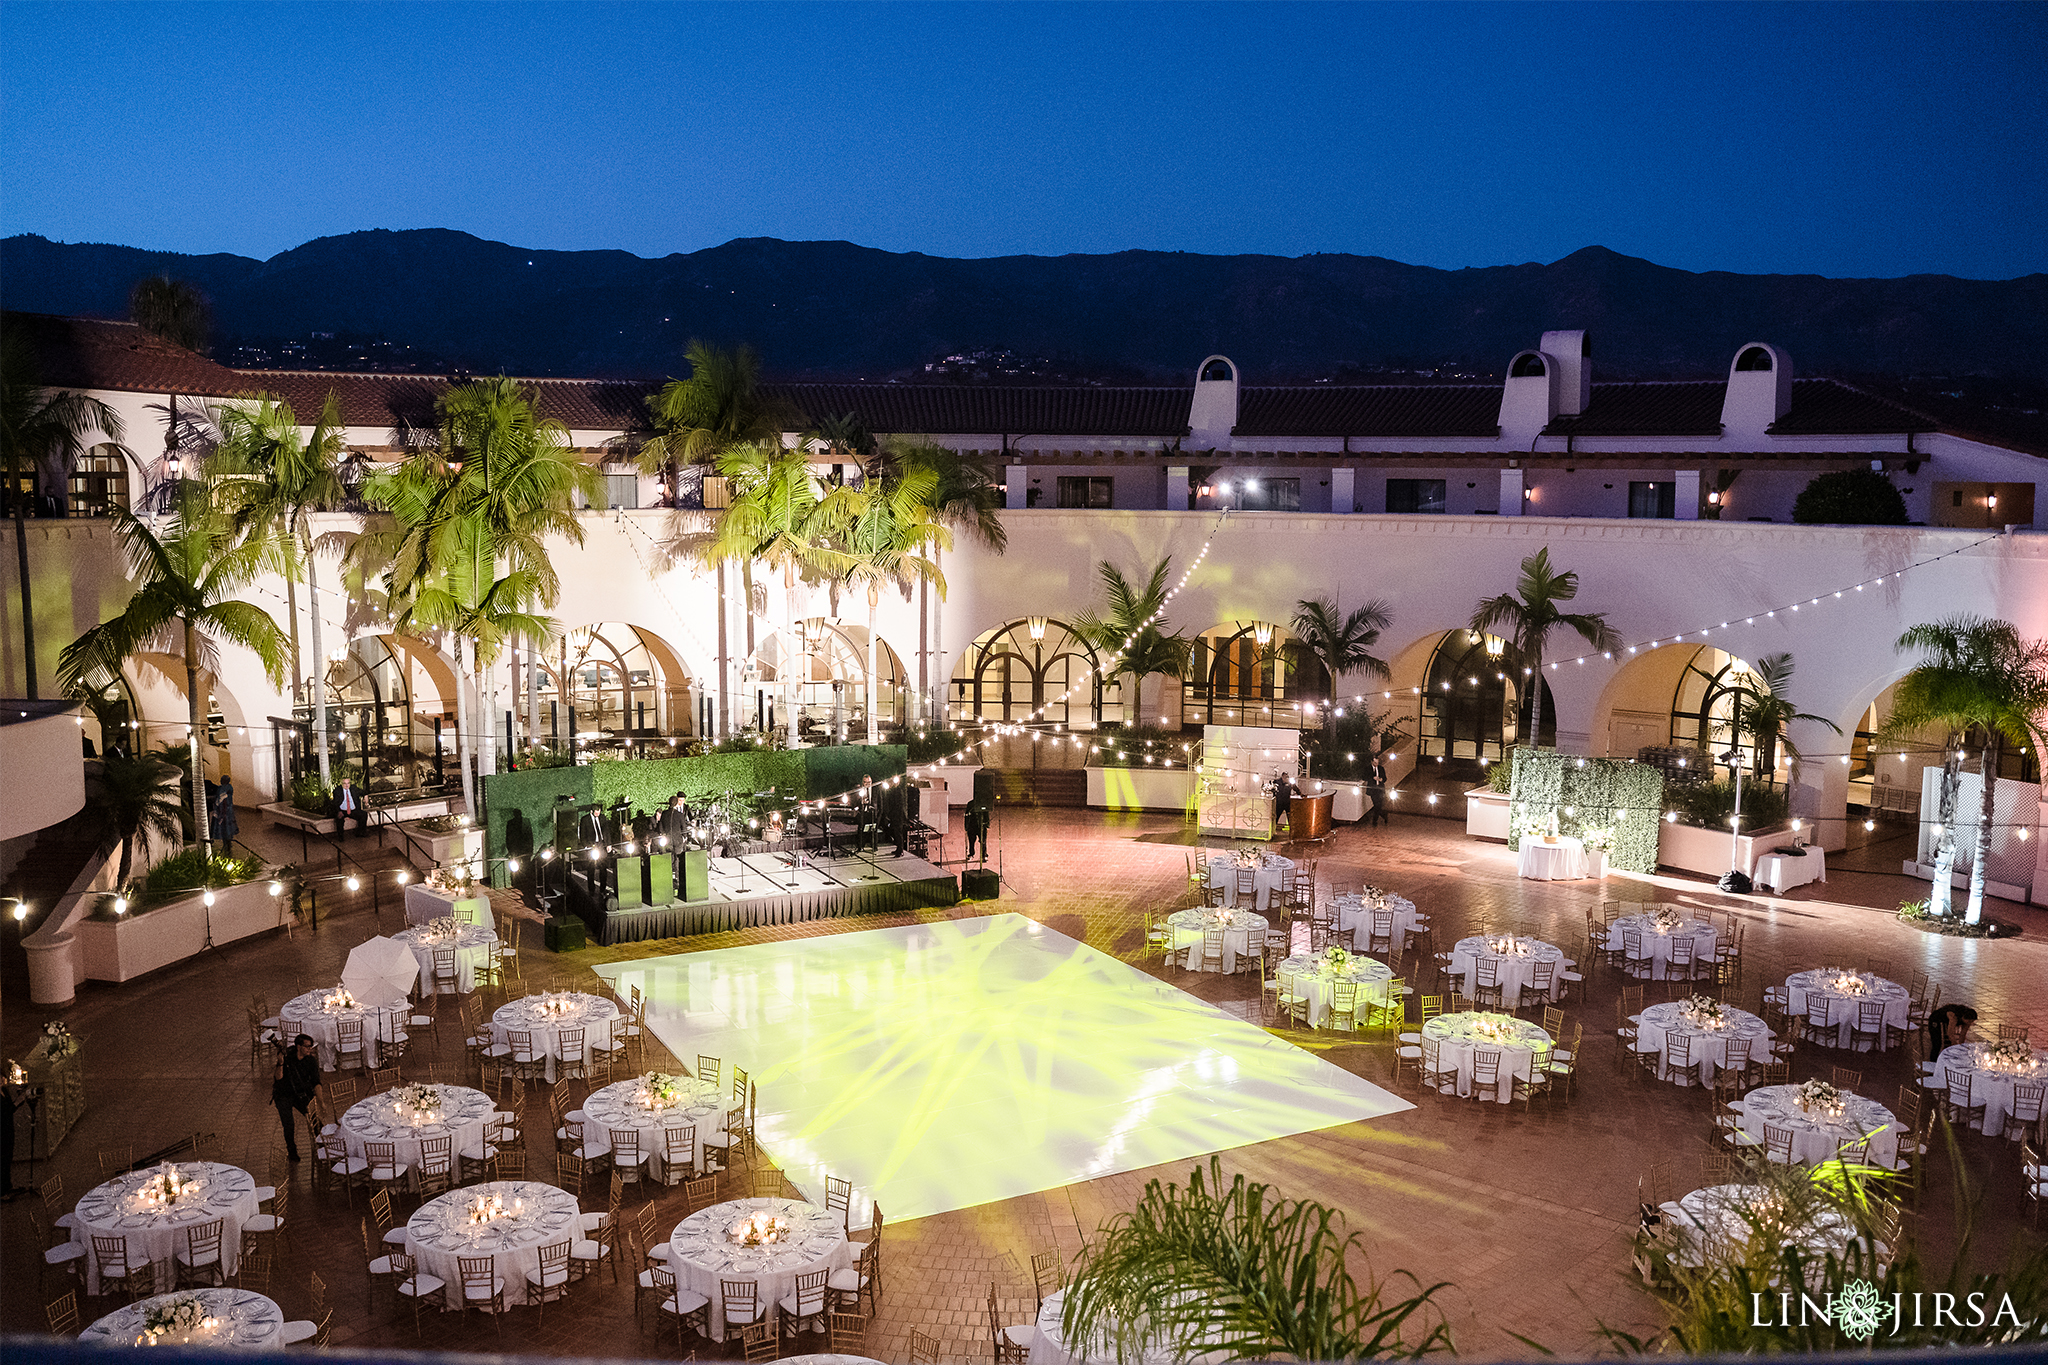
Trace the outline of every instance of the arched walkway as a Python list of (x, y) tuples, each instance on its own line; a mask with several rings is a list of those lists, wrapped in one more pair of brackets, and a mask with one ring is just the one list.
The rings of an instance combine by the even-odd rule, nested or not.
[(948, 721), (987, 721), (1013, 723), (1037, 719), (1078, 729), (1092, 729), (1106, 719), (1121, 718), (1121, 684), (1101, 677), (1102, 656), (1060, 620), (1035, 616), (1011, 620), (979, 635), (957, 661), (949, 688)]

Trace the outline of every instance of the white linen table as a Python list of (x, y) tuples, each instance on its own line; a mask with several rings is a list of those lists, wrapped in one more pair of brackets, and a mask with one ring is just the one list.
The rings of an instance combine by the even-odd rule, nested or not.
[(1336, 896), (1333, 901), (1340, 929), (1351, 931), (1353, 950), (1359, 952), (1368, 952), (1376, 913), (1388, 912), (1392, 913), (1390, 957), (1405, 951), (1407, 935), (1421, 931), (1425, 926), (1423, 918), (1412, 901), (1398, 895), (1387, 893), (1384, 907), (1375, 907), (1358, 894)]
[(408, 884), (404, 889), (407, 923), (414, 925), (423, 925), (442, 918), (468, 919), (485, 928), (496, 929), (487, 894), (465, 894), (461, 891), (437, 889), (417, 884)]
[(2012, 1109), (2015, 1085), (2048, 1082), (2048, 1050), (2032, 1050), (2030, 1070), (2015, 1070), (2008, 1062), (1990, 1066), (1989, 1043), (1975, 1042), (1949, 1046), (1938, 1057), (1933, 1077), (1946, 1089), (1949, 1072), (1969, 1073), (1971, 1082), (1971, 1102), (1986, 1105), (1982, 1120), (1972, 1120), (1971, 1126), (1987, 1133), (2002, 1134)]
[[(496, 1275), (504, 1280), (505, 1303), (510, 1306), (526, 1303), (526, 1277), (539, 1271), (541, 1247), (583, 1237), (577, 1198), (568, 1191), (536, 1181), (505, 1181), (466, 1186), (423, 1203), (406, 1224), (406, 1251), (415, 1257), (420, 1270), (448, 1284), (447, 1303), (458, 1310), (464, 1302), (459, 1259), (491, 1256)], [(470, 1211), (479, 1200), (502, 1199), (505, 1209), (518, 1211), (483, 1223), (470, 1223)]]
[(1331, 969), (1327, 960), (1319, 955), (1301, 954), (1283, 959), (1275, 969), (1275, 976), (1283, 982), (1292, 982), (1296, 992), (1307, 997), (1309, 1024), (1316, 1029), (1322, 1027), (1334, 1000), (1336, 986), (1342, 981), (1358, 984), (1358, 1003), (1386, 1004), (1392, 971), (1386, 964), (1368, 957), (1354, 956), (1341, 970)]
[(1825, 853), (1819, 846), (1809, 846), (1805, 854), (1797, 857), (1774, 853), (1759, 855), (1754, 860), (1751, 876), (1753, 883), (1760, 887), (1767, 887), (1780, 894), (1796, 886), (1816, 882), (1826, 884)]
[(372, 1068), (380, 1063), (379, 1038), (403, 1031), (411, 1012), (410, 1004), (391, 1006), (364, 1006), (352, 1009), (327, 1009), (323, 1003), (334, 991), (331, 987), (311, 991), (287, 1001), (278, 1014), (283, 1026), (279, 1031), (287, 1041), (299, 1032), (314, 1038), (322, 1071), (333, 1071), (336, 1066), (340, 1023), (344, 1020), (358, 1021), (363, 1025), (364, 1065)]
[[(1028, 1354), (1028, 1365), (1120, 1365), (1115, 1343), (1106, 1341), (1098, 1343), (1085, 1352), (1070, 1347), (1066, 1342), (1062, 1326), (1066, 1289), (1062, 1288), (1044, 1298), (1035, 1321), (1036, 1333)], [(1148, 1343), (1135, 1354), (1124, 1358), (1121, 1365), (1180, 1365), (1175, 1354), (1167, 1348)]]
[(1681, 1257), (1686, 1264), (1701, 1264), (1705, 1253), (1745, 1246), (1753, 1237), (1771, 1238), (1775, 1246), (1795, 1245), (1811, 1256), (1846, 1253), (1855, 1235), (1854, 1224), (1835, 1209), (1820, 1207), (1797, 1227), (1783, 1227), (1767, 1202), (1758, 1202), (1766, 1187), (1727, 1183), (1693, 1191), (1678, 1201), (1679, 1215), (1670, 1221), (1682, 1245), (1689, 1243), (1694, 1255)]
[(800, 1355), (779, 1357), (776, 1365), (884, 1365), (868, 1357), (846, 1354), (813, 1353)]
[[(804, 1201), (764, 1197), (731, 1201), (704, 1208), (681, 1221), (671, 1233), (669, 1265), (674, 1269), (679, 1286), (709, 1298), (710, 1336), (720, 1339), (724, 1333), (722, 1280), (753, 1281), (764, 1321), (774, 1322), (778, 1300), (794, 1292), (798, 1275), (821, 1269), (834, 1271), (852, 1266), (856, 1254), (837, 1213)], [(788, 1240), (766, 1246), (744, 1247), (730, 1240), (726, 1231), (744, 1219), (763, 1213), (785, 1219), (789, 1223)]]
[(1232, 973), (1238, 970), (1238, 959), (1262, 946), (1270, 924), (1266, 918), (1247, 909), (1225, 908), (1222, 912), (1204, 907), (1194, 907), (1173, 913), (1168, 919), (1174, 952), (1183, 954), (1183, 965), (1189, 970), (1212, 970), (1203, 964), (1204, 935), (1207, 930), (1220, 927), (1224, 930), (1222, 972)]
[(590, 1093), (580, 1106), (585, 1116), (584, 1144), (610, 1152), (612, 1129), (632, 1129), (640, 1135), (639, 1151), (650, 1156), (650, 1172), (658, 1179), (666, 1179), (666, 1129), (692, 1125), (694, 1132), (690, 1161), (698, 1171), (703, 1167), (702, 1147), (707, 1138), (716, 1146), (724, 1145), (726, 1112), (719, 1084), (689, 1076), (676, 1076), (683, 1099), (673, 1107), (650, 1109), (638, 1101), (644, 1078), (635, 1077), (608, 1085)]
[(405, 944), (412, 952), (419, 965), (422, 990), (436, 991), (434, 953), (443, 949), (454, 949), (457, 994), (468, 994), (474, 990), (476, 973), (487, 966), (497, 952), (499, 940), (494, 930), (479, 924), (461, 924), (452, 937), (430, 926), (417, 926), (391, 936), (394, 940)]
[(1756, 1088), (1743, 1096), (1740, 1126), (1762, 1150), (1765, 1140), (1764, 1125), (1791, 1130), (1794, 1160), (1800, 1164), (1815, 1164), (1833, 1159), (1843, 1143), (1857, 1143), (1870, 1136), (1869, 1156), (1872, 1164), (1896, 1168), (1898, 1126), (1891, 1112), (1876, 1101), (1849, 1095), (1840, 1118), (1810, 1112), (1797, 1106), (1800, 1085), (1783, 1085)]
[(245, 1170), (218, 1162), (172, 1163), (180, 1178), (199, 1182), (198, 1188), (167, 1206), (147, 1206), (138, 1195), (141, 1188), (165, 1169), (162, 1165), (126, 1173), (89, 1190), (77, 1203), (71, 1240), (86, 1247), (86, 1291), (90, 1296), (99, 1294), (99, 1263), (91, 1241), (94, 1235), (124, 1238), (131, 1268), (151, 1264), (158, 1285), (175, 1283), (175, 1256), (188, 1248), (187, 1229), (223, 1219), (221, 1254), (224, 1271), (231, 1276), (238, 1268), (242, 1225), (259, 1212), (255, 1181)]
[(561, 1057), (560, 1030), (567, 1028), (583, 1027), (585, 1052), (609, 1047), (611, 1024), (621, 1016), (618, 1007), (611, 1000), (581, 992), (568, 992), (557, 995), (536, 995), (509, 1002), (494, 1013), (491, 1026), (494, 1044), (507, 1043), (509, 1031), (520, 1030), (530, 1032), (536, 1054), (544, 1057), (546, 1079), (554, 1082)]
[(1531, 1079), (1539, 1058), (1546, 1063), (1554, 1042), (1539, 1025), (1501, 1014), (1468, 1012), (1436, 1016), (1423, 1026), (1424, 1036), (1440, 1042), (1440, 1064), (1455, 1065), (1457, 1095), (1468, 1098), (1473, 1092), (1475, 1051), (1498, 1050), (1501, 1056), (1494, 1100), (1501, 1104), (1511, 1102), (1513, 1079)]
[[(1702, 920), (1686, 919), (1670, 929), (1659, 928), (1653, 916), (1648, 913), (1618, 917), (1613, 923), (1606, 946), (1613, 951), (1624, 950), (1630, 931), (1640, 935), (1642, 945), (1649, 955), (1649, 980), (1668, 980), (1673, 941), (1681, 939), (1691, 940), (1695, 975), (1703, 963), (1710, 970), (1717, 950), (1718, 929)], [(1631, 975), (1641, 975), (1644, 968), (1638, 962), (1624, 964)]]
[[(1294, 871), (1296, 864), (1292, 859), (1276, 854), (1261, 854), (1262, 863), (1252, 869), (1255, 892), (1255, 910), (1266, 913), (1273, 891), (1284, 889), (1287, 876)], [(1239, 869), (1235, 854), (1223, 854), (1210, 859), (1207, 866), (1210, 883), (1221, 888), (1225, 906), (1235, 907), (1237, 902), (1236, 882)]]
[(193, 1346), (197, 1348), (247, 1350), (282, 1349), (283, 1311), (275, 1302), (264, 1295), (231, 1287), (209, 1287), (155, 1296), (132, 1303), (97, 1320), (80, 1333), (79, 1340), (84, 1344), (102, 1346), (138, 1346), (148, 1312), (175, 1300), (196, 1296), (215, 1325), (184, 1337), (165, 1335), (152, 1344)]
[(446, 1136), (451, 1138), (450, 1155), (451, 1163), (463, 1149), (480, 1144), (486, 1124), (497, 1111), (495, 1101), (482, 1090), (446, 1084), (432, 1087), (443, 1097), (441, 1109), (416, 1117), (410, 1109), (402, 1109), (396, 1099), (397, 1091), (388, 1091), (359, 1100), (344, 1113), (339, 1123), (344, 1146), (350, 1158), (362, 1158), (366, 1141), (393, 1141), (397, 1160), (411, 1167), (411, 1186), (417, 1189), (424, 1140)]
[(1662, 1059), (1668, 1060), (1669, 1040), (1677, 1035), (1690, 1038), (1688, 1068), (1675, 1078), (1674, 1084), (1689, 1086), (1697, 1079), (1711, 1086), (1715, 1072), (1725, 1066), (1729, 1040), (1748, 1039), (1752, 1065), (1768, 1061), (1767, 1045), (1773, 1034), (1759, 1016), (1724, 1005), (1721, 1024), (1714, 1025), (1686, 1018), (1683, 1002), (1669, 1002), (1649, 1006), (1638, 1017), (1638, 1040), (1645, 1050), (1653, 1047)]
[[(1564, 970), (1562, 950), (1553, 945), (1527, 937), (1498, 938), (1472, 935), (1454, 944), (1450, 964), (1451, 974), (1463, 976), (1463, 995), (1473, 999), (1480, 959), (1493, 959), (1497, 964), (1497, 979), (1502, 988), (1502, 1008), (1511, 1012), (1519, 1009), (1522, 994), (1532, 986), (1537, 962), (1548, 961), (1553, 964), (1551, 995), (1557, 990), (1559, 972)], [(1507, 943), (1505, 952), (1494, 947), (1495, 943)]]
[(1589, 865), (1581, 839), (1569, 836), (1560, 836), (1556, 843), (1547, 843), (1538, 838), (1526, 838), (1522, 841), (1517, 858), (1518, 876), (1525, 879), (1548, 880), (1578, 880), (1588, 877)]
[[(1867, 973), (1825, 967), (1795, 974), (1787, 978), (1787, 1014), (1809, 1018), (1812, 998), (1827, 1000), (1828, 1022), (1836, 1031), (1835, 1047), (1850, 1048), (1853, 1028), (1859, 1021), (1862, 1002), (1882, 1002), (1883, 1018), (1889, 1030), (1904, 1033), (1911, 999), (1904, 985)], [(1870, 1051), (1868, 1042), (1855, 1042), (1856, 1051)]]

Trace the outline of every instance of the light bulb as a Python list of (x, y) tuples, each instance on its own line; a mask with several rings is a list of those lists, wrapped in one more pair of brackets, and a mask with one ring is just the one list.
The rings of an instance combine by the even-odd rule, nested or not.
[(280, 881), (273, 879), (269, 884), (268, 891), (273, 898), (282, 895), (283, 887)]
[(351, 875), (346, 882), (347, 889), (351, 892), (357, 892), (360, 888), (360, 880), (356, 875)]
[(203, 903), (209, 907), (213, 906), (216, 902), (216, 897), (214, 892), (209, 888), (202, 896)]

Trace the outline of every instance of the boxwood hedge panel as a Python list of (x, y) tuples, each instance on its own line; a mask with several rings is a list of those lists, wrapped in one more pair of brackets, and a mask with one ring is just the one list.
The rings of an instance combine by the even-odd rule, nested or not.
[(868, 746), (844, 745), (800, 750), (806, 769), (805, 798), (816, 799), (832, 796), (858, 786), (863, 777), (873, 777), (877, 782), (904, 772), (908, 761), (908, 748), (901, 745)]
[(1549, 828), (1554, 817), (1557, 832), (1578, 837), (1593, 829), (1612, 830), (1613, 845), (1606, 858), (1611, 868), (1648, 874), (1657, 864), (1658, 822), (1662, 814), (1663, 774), (1652, 766), (1621, 760), (1595, 759), (1524, 747), (1513, 752), (1509, 815), (1509, 848), (1518, 851), (1524, 832), (1533, 823)]
[[(568, 766), (495, 774), (481, 778), (486, 856), (492, 860), (514, 855), (525, 860), (537, 846), (553, 842), (553, 811), (559, 796), (567, 796), (578, 805), (589, 804), (593, 797), (592, 767)], [(493, 864), (488, 881), (500, 887), (510, 884), (501, 864)]]

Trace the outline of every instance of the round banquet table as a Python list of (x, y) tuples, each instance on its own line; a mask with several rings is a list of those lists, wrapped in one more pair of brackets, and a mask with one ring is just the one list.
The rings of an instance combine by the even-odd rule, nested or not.
[[(1861, 1002), (1876, 1001), (1884, 1003), (1883, 1019), (1890, 1030), (1905, 1032), (1911, 996), (1903, 985), (1865, 972), (1846, 974), (1862, 984), (1862, 990), (1843, 990), (1835, 981), (1845, 975), (1843, 970), (1823, 967), (1799, 973), (1787, 978), (1787, 1016), (1807, 1017), (1811, 1008), (1809, 996), (1828, 1001), (1828, 1023), (1836, 1028), (1835, 1047), (1850, 1048), (1853, 1028), (1859, 1020)], [(1855, 1042), (1856, 1051), (1869, 1051), (1869, 1042)]]
[[(1062, 1324), (1066, 1289), (1062, 1288), (1044, 1298), (1036, 1319), (1036, 1333), (1028, 1354), (1028, 1365), (1117, 1365), (1118, 1355), (1114, 1342), (1105, 1341), (1097, 1344), (1085, 1353), (1069, 1347), (1065, 1340)], [(1137, 1353), (1124, 1358), (1122, 1365), (1179, 1365), (1176, 1355), (1168, 1348), (1148, 1344)]]
[(159, 1337), (160, 1345), (186, 1345), (207, 1349), (282, 1349), (284, 1315), (279, 1305), (264, 1295), (232, 1287), (195, 1289), (145, 1298), (98, 1319), (79, 1334), (81, 1343), (102, 1346), (137, 1346), (147, 1314), (156, 1306), (196, 1295), (219, 1325), (186, 1338)]
[(402, 1031), (411, 1013), (410, 1004), (367, 1006), (355, 1009), (329, 1010), (322, 1003), (333, 991), (328, 987), (305, 993), (286, 1002), (279, 1012), (282, 1035), (288, 1040), (298, 1032), (314, 1037), (322, 1070), (330, 1071), (336, 1068), (340, 1021), (355, 1020), (363, 1024), (364, 1066), (373, 1067), (379, 1065), (378, 1035)]
[(1463, 995), (1473, 998), (1480, 958), (1490, 958), (1498, 962), (1497, 977), (1502, 989), (1502, 1007), (1508, 1011), (1519, 1010), (1522, 993), (1532, 984), (1536, 962), (1549, 961), (1554, 964), (1551, 992), (1555, 994), (1558, 973), (1564, 970), (1562, 949), (1533, 938), (1514, 937), (1515, 950), (1503, 954), (1489, 947), (1490, 936), (1472, 936), (1458, 941), (1454, 946), (1450, 964), (1451, 973), (1463, 977)]
[(1766, 1047), (1773, 1034), (1759, 1016), (1724, 1005), (1722, 1025), (1715, 1026), (1688, 1020), (1679, 1001), (1648, 1006), (1638, 1017), (1638, 1041), (1644, 1051), (1654, 1048), (1662, 1060), (1668, 1060), (1670, 1038), (1681, 1035), (1690, 1038), (1689, 1067), (1675, 1077), (1674, 1084), (1690, 1086), (1696, 1078), (1711, 1086), (1715, 1072), (1726, 1065), (1727, 1045), (1731, 1039), (1749, 1039), (1751, 1064), (1759, 1065), (1770, 1060)]
[[(1698, 974), (1701, 963), (1711, 969), (1717, 949), (1718, 930), (1705, 922), (1687, 919), (1671, 930), (1658, 930), (1651, 915), (1640, 914), (1620, 917), (1614, 921), (1606, 945), (1609, 950), (1620, 951), (1626, 946), (1625, 930), (1640, 933), (1642, 945), (1650, 958), (1649, 979), (1668, 980), (1673, 940), (1690, 939), (1693, 944), (1694, 974)], [(1625, 964), (1631, 975), (1640, 975), (1643, 969), (1637, 961)]]
[[(1255, 892), (1255, 909), (1262, 913), (1267, 910), (1272, 892), (1284, 889), (1286, 877), (1296, 868), (1292, 859), (1276, 854), (1265, 854), (1263, 864), (1252, 869)], [(1208, 865), (1209, 883), (1221, 888), (1225, 906), (1235, 907), (1237, 900), (1237, 874), (1239, 870), (1234, 854), (1223, 854), (1210, 859)]]
[(233, 1275), (238, 1267), (242, 1225), (260, 1212), (255, 1181), (245, 1170), (219, 1162), (172, 1162), (180, 1177), (200, 1180), (200, 1188), (167, 1207), (149, 1208), (136, 1197), (140, 1188), (163, 1169), (162, 1165), (125, 1173), (90, 1190), (77, 1202), (72, 1240), (86, 1247), (86, 1291), (90, 1296), (100, 1293), (98, 1260), (90, 1239), (95, 1235), (124, 1237), (131, 1268), (151, 1263), (158, 1284), (174, 1282), (174, 1257), (187, 1248), (187, 1229), (223, 1219), (221, 1257), (225, 1274)]
[(610, 1152), (612, 1129), (633, 1129), (640, 1134), (639, 1151), (651, 1157), (650, 1173), (666, 1182), (665, 1141), (662, 1130), (690, 1124), (695, 1128), (690, 1161), (696, 1169), (703, 1169), (702, 1147), (707, 1137), (715, 1145), (723, 1145), (726, 1113), (718, 1083), (687, 1076), (676, 1077), (685, 1097), (682, 1103), (668, 1109), (647, 1109), (635, 1099), (643, 1084), (641, 1076), (613, 1083), (590, 1093), (580, 1106), (585, 1116), (584, 1143)]
[[(1439, 1015), (1424, 1024), (1423, 1034), (1440, 1042), (1440, 1064), (1456, 1068), (1458, 1096), (1467, 1097), (1473, 1093), (1474, 1053), (1479, 1050), (1497, 1050), (1502, 1052), (1494, 1100), (1505, 1105), (1512, 1099), (1512, 1079), (1531, 1079), (1538, 1057), (1546, 1062), (1554, 1042), (1539, 1025), (1505, 1015), (1478, 1012)], [(1505, 1040), (1495, 1040), (1477, 1031), (1482, 1022), (1499, 1026), (1507, 1032)]]
[[(774, 1322), (777, 1302), (795, 1291), (798, 1275), (822, 1269), (834, 1271), (852, 1266), (856, 1254), (837, 1213), (804, 1201), (765, 1197), (736, 1200), (707, 1207), (682, 1220), (671, 1233), (669, 1262), (681, 1287), (709, 1298), (710, 1335), (715, 1339), (724, 1336), (722, 1279), (753, 1281), (763, 1321)], [(743, 1219), (764, 1212), (785, 1218), (790, 1226), (789, 1241), (768, 1246), (742, 1247), (728, 1240), (725, 1229)]]
[(392, 935), (393, 939), (406, 945), (412, 952), (419, 965), (422, 990), (436, 990), (434, 956), (436, 950), (452, 948), (455, 952), (458, 994), (466, 994), (474, 991), (476, 973), (486, 967), (498, 948), (499, 941), (495, 931), (482, 925), (467, 924), (459, 926), (453, 939), (430, 927), (420, 926)]
[[(504, 1280), (505, 1303), (510, 1306), (526, 1303), (526, 1277), (539, 1271), (541, 1247), (583, 1237), (577, 1198), (567, 1191), (536, 1181), (502, 1181), (463, 1187), (423, 1203), (406, 1224), (406, 1251), (417, 1259), (419, 1269), (449, 1285), (447, 1303), (458, 1309), (464, 1302), (459, 1259), (491, 1256), (496, 1275)], [(467, 1211), (480, 1198), (501, 1197), (508, 1208), (521, 1206), (520, 1213), (481, 1224), (470, 1224)]]
[(1680, 1258), (1691, 1265), (1704, 1262), (1704, 1254), (1726, 1247), (1740, 1247), (1759, 1235), (1770, 1237), (1776, 1247), (1795, 1245), (1811, 1256), (1846, 1253), (1855, 1235), (1854, 1223), (1837, 1210), (1823, 1206), (1815, 1209), (1812, 1216), (1795, 1227), (1782, 1226), (1766, 1207), (1751, 1206), (1764, 1187), (1729, 1184), (1706, 1187), (1689, 1193), (1678, 1202), (1679, 1214), (1669, 1221), (1681, 1244), (1690, 1243), (1693, 1255)]
[[(536, 1054), (544, 1057), (546, 1079), (555, 1081), (560, 1051), (560, 1029), (583, 1027), (586, 1058), (589, 1050), (609, 1047), (611, 1023), (621, 1015), (617, 1005), (602, 997), (576, 991), (553, 996), (536, 995), (509, 1002), (496, 1011), (490, 1024), (494, 1044), (506, 1043), (511, 1030), (530, 1031)], [(544, 1001), (566, 1001), (568, 1008), (564, 1014), (544, 1013)]]
[(1539, 838), (1525, 838), (1521, 843), (1517, 860), (1518, 876), (1525, 879), (1548, 880), (1576, 880), (1588, 877), (1589, 864), (1581, 840), (1570, 836), (1560, 836), (1556, 843), (1545, 843)]
[(1292, 982), (1296, 992), (1307, 997), (1310, 1027), (1321, 1028), (1334, 1000), (1336, 984), (1352, 981), (1358, 985), (1357, 999), (1361, 1005), (1369, 1001), (1383, 1006), (1387, 1001), (1387, 988), (1393, 973), (1387, 965), (1371, 958), (1354, 955), (1341, 971), (1325, 970), (1327, 960), (1318, 955), (1300, 954), (1283, 959), (1275, 969), (1275, 976), (1283, 982)]
[(1979, 1042), (1949, 1046), (1939, 1055), (1933, 1076), (1945, 1091), (1950, 1071), (1970, 1074), (1972, 1104), (1983, 1103), (1986, 1109), (1981, 1120), (1972, 1120), (1971, 1126), (1987, 1133), (2002, 1134), (2013, 1105), (2014, 1088), (2018, 1084), (2048, 1082), (2048, 1050), (2032, 1050), (2032, 1070), (2016, 1071), (2008, 1065), (1993, 1067), (1987, 1064), (1990, 1044)]
[(451, 1164), (460, 1152), (481, 1142), (485, 1126), (496, 1111), (495, 1101), (481, 1090), (446, 1084), (433, 1087), (443, 1095), (442, 1109), (424, 1119), (416, 1119), (409, 1110), (400, 1110), (393, 1091), (370, 1096), (349, 1107), (340, 1120), (341, 1135), (349, 1157), (362, 1158), (367, 1141), (392, 1141), (398, 1161), (411, 1167), (412, 1187), (417, 1188), (423, 1140), (445, 1136), (451, 1138), (450, 1155)]
[(1392, 893), (1385, 895), (1385, 907), (1368, 905), (1360, 894), (1348, 894), (1335, 897), (1333, 903), (1336, 910), (1340, 929), (1352, 931), (1352, 948), (1359, 953), (1368, 951), (1376, 914), (1391, 913), (1391, 956), (1404, 952), (1407, 935), (1419, 932), (1425, 927), (1423, 918), (1412, 901)]
[(480, 893), (469, 897), (456, 890), (446, 890), (413, 884), (405, 888), (406, 919), (409, 924), (424, 925), (438, 919), (451, 917), (478, 924), (485, 928), (495, 929), (494, 919), (487, 896)]
[(1870, 1135), (1869, 1156), (1871, 1164), (1891, 1168), (1896, 1167), (1898, 1127), (1890, 1111), (1874, 1100), (1848, 1095), (1841, 1119), (1813, 1114), (1799, 1108), (1795, 1102), (1801, 1088), (1795, 1084), (1755, 1088), (1743, 1097), (1740, 1122), (1741, 1130), (1752, 1137), (1760, 1151), (1765, 1141), (1764, 1125), (1791, 1130), (1793, 1157), (1798, 1164), (1815, 1164), (1833, 1159), (1842, 1144), (1859, 1142)]
[(1190, 970), (1210, 970), (1203, 963), (1204, 934), (1209, 928), (1224, 928), (1222, 972), (1231, 973), (1238, 969), (1238, 959), (1262, 946), (1269, 927), (1268, 919), (1247, 909), (1227, 909), (1222, 917), (1213, 908), (1195, 907), (1173, 913), (1167, 922), (1173, 933), (1173, 951), (1183, 954), (1183, 965)]
[(846, 1354), (814, 1353), (801, 1355), (779, 1357), (776, 1365), (884, 1365), (868, 1357)]

